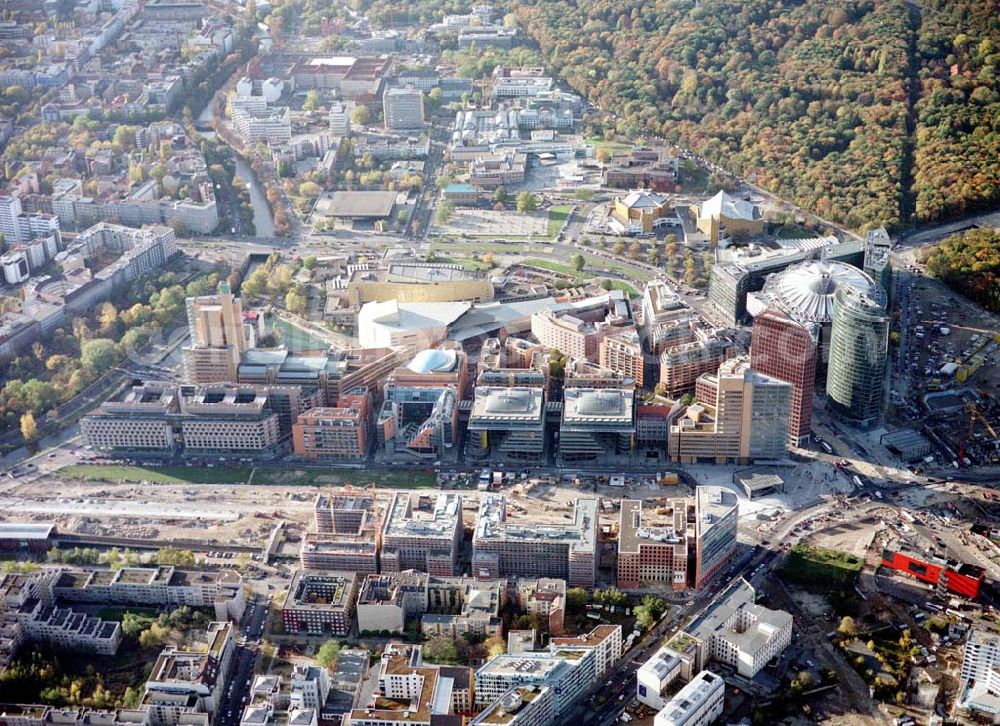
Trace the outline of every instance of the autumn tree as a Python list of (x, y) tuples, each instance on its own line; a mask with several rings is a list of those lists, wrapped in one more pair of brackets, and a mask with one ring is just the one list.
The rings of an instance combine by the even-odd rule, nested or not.
[(516, 198), (516, 208), (519, 213), (529, 213), (536, 210), (538, 207), (538, 198), (531, 191), (521, 191)]
[(38, 435), (37, 425), (32, 411), (26, 411), (20, 418), (20, 431), (25, 442), (32, 443), (37, 439)]
[(340, 644), (334, 640), (327, 640), (319, 649), (316, 654), (316, 660), (323, 668), (332, 669), (339, 658), (341, 650)]

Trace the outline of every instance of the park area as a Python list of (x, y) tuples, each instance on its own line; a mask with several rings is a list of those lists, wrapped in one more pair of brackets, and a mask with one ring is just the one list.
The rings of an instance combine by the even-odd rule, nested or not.
[(863, 561), (853, 555), (830, 549), (802, 545), (798, 545), (792, 549), (786, 562), (781, 571), (782, 578), (791, 583), (812, 590), (834, 590), (846, 588), (852, 588), (863, 566)]
[(57, 473), (62, 478), (92, 481), (127, 482), (143, 482), (167, 484), (252, 484), (266, 486), (312, 486), (323, 485), (340, 486), (344, 485), (365, 486), (370, 485), (387, 488), (425, 488), (436, 486), (435, 474), (423, 471), (328, 469), (262, 468), (242, 468), (186, 466), (120, 465), (95, 465), (79, 464), (63, 468)]

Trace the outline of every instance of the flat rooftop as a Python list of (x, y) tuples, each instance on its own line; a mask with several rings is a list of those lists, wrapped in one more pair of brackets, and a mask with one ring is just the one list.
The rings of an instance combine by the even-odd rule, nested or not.
[(634, 403), (634, 390), (614, 389), (569, 388), (564, 391), (563, 414), (563, 423), (578, 427), (588, 427), (599, 429), (609, 426), (615, 427), (632, 426)]
[(572, 523), (507, 523), (506, 518), (506, 499), (503, 494), (487, 493), (482, 496), (473, 535), (474, 544), (489, 541), (506, 541), (529, 542), (533, 541), (564, 542), (576, 552), (594, 551), (596, 544), (596, 536), (598, 517), (598, 500), (593, 498), (577, 498)]
[(461, 527), (462, 509), (460, 495), (443, 493), (435, 496), (421, 495), (414, 492), (397, 492), (394, 496), (386, 518), (383, 533), (387, 537), (427, 537), (451, 539), (457, 527)]
[(316, 213), (324, 216), (340, 218), (386, 218), (391, 215), (397, 196), (397, 192), (371, 191), (337, 191), (320, 198), (315, 207)]
[(50, 538), (55, 532), (55, 526), (48, 524), (18, 523), (0, 523), (0, 539), (37, 540), (45, 540)]

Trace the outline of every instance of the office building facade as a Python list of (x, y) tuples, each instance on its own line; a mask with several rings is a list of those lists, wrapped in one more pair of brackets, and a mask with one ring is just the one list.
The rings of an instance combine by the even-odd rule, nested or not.
[(885, 308), (885, 295), (866, 295), (857, 290), (845, 287), (836, 291), (826, 389), (828, 405), (835, 415), (851, 425), (864, 429), (873, 428), (881, 419), (883, 381), (887, 356), (890, 320)]
[(789, 443), (798, 446), (804, 444), (810, 435), (817, 360), (817, 346), (812, 333), (807, 326), (794, 320), (785, 313), (777, 309), (769, 309), (754, 318), (750, 356), (751, 368), (763, 374), (791, 384), (793, 388), (788, 427)]
[(383, 111), (385, 128), (389, 130), (414, 130), (421, 129), (424, 124), (424, 111), (423, 94), (419, 91), (412, 88), (389, 88), (383, 92)]
[(481, 499), (473, 536), (473, 575), (478, 578), (492, 578), (512, 576), (562, 578), (572, 586), (591, 588), (595, 585), (599, 561), (597, 536), (598, 530), (598, 502), (594, 498), (577, 499), (573, 522), (565, 524), (549, 523), (516, 523), (507, 521), (506, 498), (500, 494), (484, 494)]

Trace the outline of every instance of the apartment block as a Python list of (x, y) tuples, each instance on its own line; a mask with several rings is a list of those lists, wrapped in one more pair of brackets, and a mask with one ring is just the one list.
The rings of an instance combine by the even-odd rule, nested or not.
[(732, 667), (744, 678), (753, 678), (773, 658), (781, 653), (791, 642), (793, 619), (791, 615), (783, 611), (769, 609), (754, 603), (755, 590), (742, 578), (735, 581), (698, 616), (684, 628), (683, 634), (694, 640), (695, 668), (704, 670), (705, 664), (713, 660)]
[(186, 302), (188, 323), (192, 344), (183, 350), (184, 372), (188, 382), (196, 384), (235, 383), (241, 358), (249, 347), (243, 317), (241, 301), (232, 294), (227, 283), (222, 282), (216, 295), (188, 298)]
[(563, 649), (589, 649), (595, 652), (595, 676), (599, 680), (609, 671), (622, 656), (623, 650), (622, 629), (620, 625), (601, 624), (589, 632), (575, 637), (553, 637), (550, 641), (550, 652), (557, 652)]
[(141, 703), (147, 708), (154, 726), (180, 726), (192, 714), (205, 713), (211, 722), (215, 721), (232, 672), (233, 658), (236, 645), (233, 628), (230, 623), (213, 622), (209, 624), (206, 635), (207, 647), (194, 647), (190, 651), (169, 646), (165, 648), (155, 662), (145, 685), (145, 691)]
[(677, 398), (694, 391), (696, 380), (705, 373), (715, 373), (721, 364), (732, 355), (734, 349), (731, 342), (727, 339), (711, 337), (703, 331), (697, 331), (695, 336), (699, 339), (665, 348), (660, 358), (660, 387), (668, 398)]
[(614, 371), (634, 381), (637, 387), (642, 388), (645, 380), (645, 358), (641, 340), (638, 333), (633, 328), (601, 339), (599, 350), (599, 360), (600, 366)]
[(53, 595), (63, 601), (74, 603), (150, 605), (171, 607), (214, 608), (216, 619), (237, 621), (242, 618), (245, 602), (242, 576), (231, 570), (215, 572), (179, 569), (168, 564), (154, 567), (124, 567), (115, 571), (60, 568), (52, 585)]
[(340, 636), (347, 636), (351, 630), (359, 586), (359, 575), (354, 572), (322, 572), (298, 570), (293, 579), (282, 607), (282, 619), (287, 632), (314, 635), (330, 634)]
[(59, 649), (108, 655), (116, 653), (123, 637), (119, 622), (104, 622), (98, 618), (60, 606), (53, 593), (52, 583), (58, 572), (49, 570), (27, 575), (0, 575), (0, 667), (6, 666), (24, 646), (31, 642), (47, 643)]
[(549, 726), (555, 722), (553, 689), (549, 686), (519, 685), (511, 688), (488, 706), (471, 721), (471, 726)]
[(418, 617), (427, 611), (429, 606), (427, 581), (429, 576), (425, 573), (414, 570), (408, 570), (404, 572), (380, 574), (368, 574), (361, 583), (356, 608), (359, 632), (379, 632), (384, 631), (403, 632), (408, 621)]
[(385, 128), (391, 130), (410, 130), (421, 129), (424, 124), (424, 114), (423, 93), (412, 88), (390, 88), (383, 91), (383, 111)]
[(555, 691), (553, 713), (557, 720), (563, 714), (596, 683), (596, 654), (593, 650), (561, 648), (548, 653), (525, 653), (514, 655), (506, 654), (493, 658), (478, 669), (475, 675), (475, 696), (477, 705), (484, 708), (495, 702), (512, 688), (525, 685), (542, 687), (549, 686)]
[(347, 723), (351, 726), (401, 726), (408, 724), (428, 726), (439, 721), (433, 717), (456, 713), (455, 704), (467, 701), (472, 678), (467, 674), (456, 676), (458, 667), (445, 667), (423, 664), (421, 646), (389, 643), (383, 653), (376, 689), (369, 702), (350, 711)]
[(1000, 709), (1000, 642), (1000, 634), (976, 627), (971, 629), (965, 645), (960, 677), (961, 682), (957, 704), (957, 708), (973, 717), (977, 721), (988, 722), (995, 721)]
[(699, 486), (694, 497), (669, 500), (663, 507), (646, 508), (640, 500), (623, 500), (620, 511), (617, 586), (623, 589), (634, 589), (653, 586), (668, 587), (678, 591), (691, 587), (701, 587), (719, 572), (735, 552), (737, 540), (738, 505), (736, 495), (723, 487)]
[(512, 576), (562, 578), (572, 586), (595, 587), (598, 563), (598, 500), (589, 498), (577, 499), (572, 523), (515, 523), (507, 521), (506, 498), (500, 494), (483, 494), (473, 534), (473, 573), (478, 578), (494, 578)]
[(653, 726), (709, 726), (714, 723), (722, 716), (724, 708), (725, 682), (721, 676), (706, 670), (699, 673), (674, 696), (668, 701), (664, 707), (654, 718)]
[(503, 580), (479, 580), (472, 578), (447, 578), (429, 577), (427, 581), (428, 611), (420, 617), (421, 632), (428, 638), (442, 635), (454, 638), (460, 637), (467, 633), (485, 637), (502, 635), (503, 622), (499, 614), (506, 598), (507, 583)]
[(622, 291), (612, 290), (606, 294), (568, 303), (555, 309), (533, 313), (531, 320), (531, 333), (544, 347), (557, 349), (571, 358), (596, 361), (602, 337), (629, 329), (632, 322), (628, 300)]
[(288, 107), (276, 107), (255, 111), (244, 108), (237, 107), (230, 110), (234, 128), (245, 145), (260, 142), (275, 145), (286, 143), (291, 139), (291, 121)]
[(373, 405), (371, 395), (365, 388), (342, 396), (336, 407), (317, 407), (300, 414), (292, 428), (293, 449), (296, 455), (311, 460), (345, 460), (354, 461), (363, 460), (368, 456), (373, 439)]
[(509, 597), (520, 611), (536, 616), (551, 636), (563, 634), (566, 610), (566, 595), (567, 583), (564, 579), (542, 577), (536, 578), (521, 577), (509, 580)]
[(382, 502), (373, 496), (348, 494), (330, 496), (321, 494), (317, 496), (314, 506), (315, 531), (307, 533), (303, 538), (300, 554), (302, 569), (352, 571), (363, 574), (378, 572), (379, 534), (382, 522)]
[(382, 531), (381, 572), (397, 572), (408, 569), (418, 569), (432, 575), (448, 577), (456, 574), (458, 555), (463, 533), (462, 514), (462, 496), (457, 494), (422, 495), (415, 492), (396, 492), (393, 497), (384, 522)]

